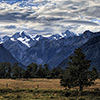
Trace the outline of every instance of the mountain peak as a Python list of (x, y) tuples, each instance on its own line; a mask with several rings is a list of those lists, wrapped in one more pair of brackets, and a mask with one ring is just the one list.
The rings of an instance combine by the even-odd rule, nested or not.
[(9, 36), (5, 36), (1, 39), (3, 39), (3, 43), (4, 42), (10, 39), (10, 37)]
[(85, 34), (86, 33), (94, 33), (89, 30), (87, 30), (83, 33)]
[(61, 34), (63, 37), (71, 37), (76, 36), (76, 34), (68, 30), (65, 31), (65, 32)]
[(57, 34), (55, 34), (51, 36), (50, 35), (49, 39), (54, 40), (54, 39), (57, 40), (61, 38), (61, 35)]
[(12, 38), (16, 39), (20, 37), (23, 37), (28, 36), (28, 37), (30, 36), (26, 35), (24, 31), (22, 32), (16, 32), (12, 37)]
[(12, 41), (17, 41), (17, 40), (21, 42), (27, 46), (28, 47), (30, 47), (30, 43), (32, 40), (32, 39), (29, 35), (25, 34), (24, 30), (23, 32), (18, 32), (14, 34), (11, 38)]
[(16, 39), (20, 37), (21, 37), (21, 32), (16, 32), (12, 37), (12, 38)]
[(20, 34), (21, 36), (26, 35), (24, 31), (20, 32)]
[(37, 35), (34, 37), (35, 38), (33, 39), (38, 41), (44, 37), (41, 35)]
[(86, 38), (92, 37), (90, 36), (94, 33), (88, 30), (86, 30), (83, 34), (85, 37), (86, 35)]

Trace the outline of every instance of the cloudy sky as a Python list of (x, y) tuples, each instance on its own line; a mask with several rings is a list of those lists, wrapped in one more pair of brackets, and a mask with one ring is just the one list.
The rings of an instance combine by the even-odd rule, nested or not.
[(78, 34), (83, 32), (86, 30), (96, 31), (100, 31), (100, 0), (0, 0), (0, 36), (7, 35), (11, 35), (15, 33), (15, 32), (24, 31), (28, 34), (42, 34), (46, 35), (51, 34), (61, 33), (67, 30), (73, 31), (74, 32)]

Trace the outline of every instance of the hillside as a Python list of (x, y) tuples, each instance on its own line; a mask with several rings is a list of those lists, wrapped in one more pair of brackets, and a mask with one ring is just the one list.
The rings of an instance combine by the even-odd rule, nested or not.
[(95, 37), (91, 39), (86, 43), (82, 46), (82, 49), (85, 54), (87, 58), (91, 60), (91, 66), (96, 67), (99, 71), (100, 69), (100, 36), (96, 36), (98, 37)]
[[(61, 34), (56, 34), (49, 37), (43, 37), (42, 35), (30, 36), (28, 35), (24, 32), (18, 32), (13, 35), (14, 36), (8, 37), (6, 36), (1, 39), (1, 41), (3, 45), (13, 56), (16, 60), (26, 66), (34, 62), (34, 63), (41, 64), (48, 64), (49, 68), (51, 69), (55, 67), (60, 66), (64, 68), (67, 64), (65, 60), (65, 63), (64, 60), (68, 58), (74, 52), (75, 48), (77, 48), (81, 47), (85, 44), (87, 44), (87, 42), (93, 38), (98, 37), (100, 36), (100, 32), (96, 32), (86, 31), (82, 34), (78, 36), (68, 30)], [(84, 51), (84, 53), (86, 49), (83, 46)], [(100, 54), (97, 51), (98, 55)], [(95, 49), (93, 48), (91, 47), (91, 49)], [(97, 42), (96, 40), (95, 42)], [(92, 52), (91, 50), (90, 52)]]
[[(91, 39), (80, 47), (80, 49), (81, 47), (83, 51), (87, 58), (87, 59), (91, 60), (91, 67), (96, 67), (99, 71), (100, 69), (100, 54), (99, 56), (100, 52), (100, 36), (98, 36), (91, 38)], [(69, 57), (66, 58), (66, 59), (61, 62), (58, 66), (59, 66), (63, 68), (67, 67), (69, 59)]]
[(19, 63), (20, 66), (24, 67), (26, 66), (24, 66), (16, 60), (8, 50), (4, 48), (2, 44), (0, 44), (0, 62), (10, 62), (11, 64), (18, 63)]

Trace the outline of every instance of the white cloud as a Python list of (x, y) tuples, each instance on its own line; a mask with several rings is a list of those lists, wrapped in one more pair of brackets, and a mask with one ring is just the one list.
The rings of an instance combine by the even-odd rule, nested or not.
[[(86, 30), (96, 31), (100, 31), (100, 0), (79, 0), (81, 1), (75, 0), (36, 0), (27, 0), (29, 1), (24, 1), (15, 3), (13, 4), (9, 4), (6, 2), (0, 2), (0, 25), (1, 31), (0, 33), (10, 34), (15, 32), (17, 31), (21, 31), (25, 30), (26, 32), (30, 34), (34, 33), (38, 34), (51, 33), (51, 34), (60, 33), (67, 30), (68, 29), (75, 32), (76, 33), (80, 33)], [(13, 29), (5, 29), (5, 26), (9, 25), (7, 26), (12, 25), (17, 27)]]

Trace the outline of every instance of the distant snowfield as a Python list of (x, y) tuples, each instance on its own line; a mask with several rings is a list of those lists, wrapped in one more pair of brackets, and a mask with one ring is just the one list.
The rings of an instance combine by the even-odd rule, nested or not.
[(9, 39), (12, 41), (19, 41), (23, 43), (25, 45), (30, 48), (31, 47), (30, 43), (32, 42), (30, 41), (38, 41), (43, 38), (46, 38), (50, 40), (57, 40), (62, 38), (66, 38), (70, 37), (77, 36), (75, 33), (71, 32), (68, 30), (63, 33), (59, 34), (51, 35), (47, 37), (46, 35), (46, 37), (41, 35), (28, 35), (24, 32), (18, 32), (16, 33), (12, 36), (11, 37), (5, 36), (7, 38), (4, 38), (4, 37), (0, 39), (0, 43), (2, 44), (3, 43)]
[(27, 46), (30, 47), (30, 44), (27, 43), (31, 40), (26, 38), (28, 37), (23, 38), (21, 37), (17, 39)]

